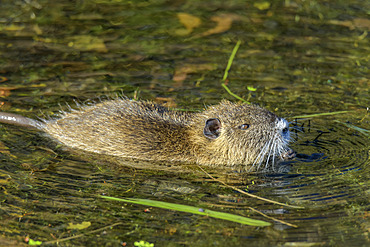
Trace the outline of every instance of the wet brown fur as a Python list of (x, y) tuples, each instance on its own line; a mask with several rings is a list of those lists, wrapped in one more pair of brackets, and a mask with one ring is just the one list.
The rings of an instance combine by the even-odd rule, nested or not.
[[(117, 99), (107, 101), (66, 113), (59, 119), (45, 121), (40, 129), (44, 131), (67, 146), (96, 153), (147, 160), (158, 160), (191, 162), (202, 164), (222, 166), (249, 165), (255, 162), (265, 143), (279, 134), (276, 124), (279, 118), (274, 114), (260, 107), (246, 104), (237, 104), (227, 101), (223, 101), (217, 105), (208, 107), (201, 113), (178, 112), (150, 102)], [(205, 122), (209, 119), (218, 119), (221, 123), (218, 137), (213, 139), (204, 135)], [(246, 131), (239, 128), (243, 124), (251, 125)], [(282, 149), (286, 150), (285, 143)]]

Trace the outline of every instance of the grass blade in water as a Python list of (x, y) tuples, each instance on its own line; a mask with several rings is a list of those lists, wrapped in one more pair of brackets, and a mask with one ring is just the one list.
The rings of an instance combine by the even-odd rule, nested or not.
[(215, 218), (222, 219), (243, 224), (247, 225), (256, 226), (270, 226), (271, 223), (259, 220), (252, 219), (245, 217), (232, 214), (205, 209), (201, 209), (196, 207), (185, 205), (171, 203), (151, 200), (147, 199), (124, 198), (118, 198), (106, 196), (100, 196), (105, 199), (106, 199), (119, 201), (136, 204), (161, 208), (190, 213), (207, 216)]

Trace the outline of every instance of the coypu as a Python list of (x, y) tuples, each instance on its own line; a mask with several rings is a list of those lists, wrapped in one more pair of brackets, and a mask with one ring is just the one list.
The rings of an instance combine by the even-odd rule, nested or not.
[(225, 100), (198, 113), (180, 112), (146, 101), (133, 101), (126, 99), (119, 98), (117, 99), (104, 101), (91, 106), (84, 106), (79, 109), (68, 112), (64, 112), (60, 118), (39, 121), (9, 113), (0, 112), (0, 122), (32, 127), (44, 132), (65, 145), (69, 147), (100, 154), (145, 160), (190, 162), (204, 165), (227, 166), (242, 165), (250, 168), (257, 164), (257, 168), (265, 161), (266, 165), (270, 162), (275, 163), (275, 158), (286, 159), (294, 157), (293, 151), (287, 147), (290, 139), (288, 122), (265, 109), (254, 105), (232, 103)]

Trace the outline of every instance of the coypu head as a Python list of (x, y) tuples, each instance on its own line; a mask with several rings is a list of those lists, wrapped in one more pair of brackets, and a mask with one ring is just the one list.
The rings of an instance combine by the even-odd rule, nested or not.
[[(199, 141), (203, 141), (202, 148), (203, 152), (200, 152), (199, 163), (205, 163), (207, 159), (214, 164), (241, 165), (250, 165), (249, 170), (259, 169), (263, 163), (266, 169), (269, 163), (273, 164), (279, 159), (286, 159), (294, 156), (292, 150), (287, 147), (290, 139), (289, 126), (288, 122), (265, 109), (257, 106), (244, 104), (235, 104), (228, 101), (222, 101), (219, 105), (211, 106), (202, 113), (203, 124), (202, 137)], [(208, 157), (201, 157), (202, 153), (206, 153)]]

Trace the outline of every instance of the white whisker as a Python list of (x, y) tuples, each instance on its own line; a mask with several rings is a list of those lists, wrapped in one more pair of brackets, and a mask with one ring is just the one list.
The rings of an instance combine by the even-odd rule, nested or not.
[[(275, 140), (276, 136), (275, 135), (273, 139), (270, 139), (268, 147), (268, 156), (266, 162), (265, 169), (267, 169), (269, 160), (270, 160), (271, 155), (271, 151), (272, 147), (275, 142)], [(272, 140), (274, 140), (272, 145), (270, 145), (270, 144)]]
[(258, 164), (256, 171), (257, 169), (258, 171), (263, 161), (265, 156), (268, 151), (271, 141), (271, 139), (267, 142), (266, 142), (258, 156), (256, 160), (257, 161), (259, 161)]
[[(269, 160), (272, 153), (272, 169), (275, 170), (274, 168), (275, 164), (275, 152), (277, 144), (277, 137), (275, 134), (274, 140), (271, 146), (269, 154)], [(268, 166), (268, 163), (266, 163), (266, 170)]]

